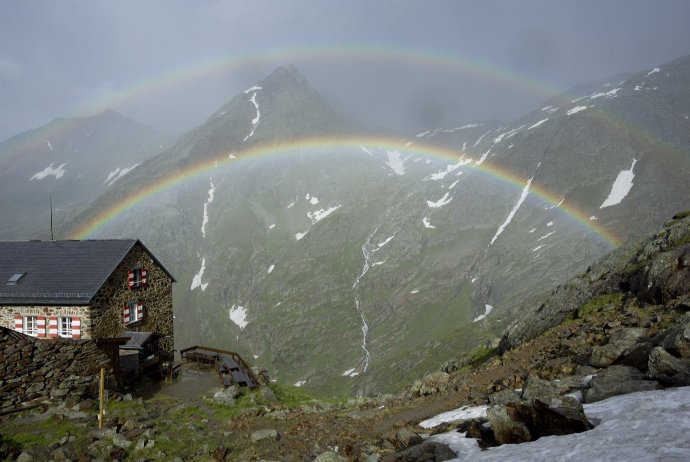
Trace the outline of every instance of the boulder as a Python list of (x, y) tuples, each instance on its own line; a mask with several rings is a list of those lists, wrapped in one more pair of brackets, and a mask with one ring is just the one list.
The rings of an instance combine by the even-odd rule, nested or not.
[(590, 364), (595, 367), (603, 368), (611, 365), (620, 358), (627, 347), (623, 344), (610, 343), (605, 345), (596, 347), (592, 352), (590, 358)]
[(654, 348), (649, 356), (649, 375), (653, 378), (668, 386), (685, 386), (690, 385), (690, 358), (677, 358), (672, 355), (660, 347)]
[(431, 460), (437, 462), (443, 462), (448, 460), (458, 458), (457, 454), (444, 444), (432, 441), (428, 441), (404, 450), (397, 453), (388, 455), (383, 458), (380, 462), (401, 462), (424, 461)]
[(252, 433), (250, 438), (252, 442), (256, 442), (267, 438), (274, 439), (278, 439), (278, 434), (276, 430), (272, 429), (262, 430), (256, 431)]
[(113, 438), (113, 444), (114, 446), (119, 448), (126, 449), (130, 447), (133, 443), (125, 438), (125, 436), (121, 434), (116, 434)]
[(487, 410), (487, 415), (493, 431), (495, 438), (497, 444), (516, 444), (531, 441), (531, 435), (525, 424), (513, 418), (514, 416), (510, 414), (507, 407), (503, 406), (498, 406)]
[(498, 392), (490, 394), (488, 397), (489, 403), (493, 405), (504, 405), (515, 402), (519, 402), (521, 399), (519, 393), (512, 389), (505, 389)]
[(687, 358), (690, 357), (690, 313), (686, 313), (678, 319), (674, 325), (658, 336), (658, 345), (667, 351), (676, 356)]
[(590, 388), (584, 392), (583, 399), (585, 403), (590, 403), (598, 401), (614, 396), (641, 391), (646, 391), (660, 389), (661, 385), (656, 381), (643, 380), (645, 377), (643, 373), (634, 367), (616, 365), (610, 367), (596, 375), (590, 382)]
[(564, 435), (586, 431), (591, 428), (586, 418), (581, 405), (575, 399), (563, 399), (561, 408), (553, 408), (538, 399), (533, 403), (514, 403), (489, 409), (487, 414), (493, 430), (497, 444), (513, 444), (536, 440), (544, 436), (557, 435)]
[(332, 451), (328, 451), (321, 454), (314, 459), (314, 462), (348, 462), (347, 458), (343, 457)]
[(527, 380), (523, 388), (522, 395), (522, 399), (531, 401), (538, 400), (545, 402), (550, 402), (551, 400), (569, 392), (572, 388), (569, 384), (565, 382), (548, 381), (530, 377)]
[(271, 389), (267, 387), (262, 387), (260, 390), (261, 395), (264, 400), (272, 402), (278, 402), (277, 398)]
[(631, 366), (636, 368), (643, 372), (648, 371), (648, 364), (649, 356), (653, 348), (654, 348), (652, 342), (641, 342), (643, 343), (638, 343), (624, 351), (622, 357), (618, 362), (619, 365)]
[(631, 327), (627, 328), (623, 328), (616, 331), (612, 334), (609, 340), (609, 344), (615, 343), (616, 344), (622, 344), (629, 348), (630, 347), (639, 342), (646, 337), (647, 333), (647, 329), (642, 327)]
[(397, 440), (402, 446), (403, 448), (407, 448), (411, 446), (417, 445), (422, 443), (423, 439), (418, 434), (407, 428), (401, 428), (396, 434), (395, 436)]

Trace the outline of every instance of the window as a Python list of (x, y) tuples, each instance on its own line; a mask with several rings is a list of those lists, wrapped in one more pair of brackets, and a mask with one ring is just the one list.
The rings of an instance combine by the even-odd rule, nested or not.
[(58, 320), (58, 334), (60, 337), (73, 338), (72, 321), (72, 317), (59, 317)]
[(137, 322), (143, 320), (144, 314), (143, 309), (143, 305), (137, 301), (133, 301), (127, 303), (124, 308), (123, 315), (123, 321), (125, 325)]
[(25, 334), (33, 336), (38, 336), (37, 323), (37, 316), (23, 316), (23, 326), (22, 330)]
[(5, 285), (17, 285), (17, 282), (23, 277), (25, 273), (15, 273), (6, 281)]
[(145, 268), (137, 267), (139, 268), (134, 268), (129, 271), (128, 278), (128, 288), (132, 289), (146, 286), (147, 280), (147, 273)]

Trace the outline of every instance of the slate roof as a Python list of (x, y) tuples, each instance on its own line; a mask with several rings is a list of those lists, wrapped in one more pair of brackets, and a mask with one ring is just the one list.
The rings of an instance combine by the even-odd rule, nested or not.
[(165, 335), (151, 332), (125, 332), (122, 337), (129, 337), (129, 339), (124, 346), (120, 347), (125, 349), (130, 347), (133, 348), (141, 349), (146, 342), (153, 336), (160, 338), (165, 337)]
[[(140, 241), (133, 239), (118, 240), (22, 241), (0, 242), (0, 305), (89, 305), (92, 299), (108, 278), (134, 246), (139, 244), (162, 270), (175, 282), (173, 277)], [(15, 285), (4, 285), (15, 273), (25, 273)]]

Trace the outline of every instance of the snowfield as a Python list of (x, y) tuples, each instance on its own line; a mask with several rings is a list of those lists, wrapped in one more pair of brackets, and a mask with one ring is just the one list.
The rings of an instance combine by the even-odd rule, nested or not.
[[(584, 405), (585, 413), (590, 420), (599, 423), (594, 429), (586, 432), (562, 436), (543, 437), (536, 441), (520, 444), (502, 446), (481, 451), (474, 439), (465, 438), (463, 433), (452, 432), (436, 435), (427, 440), (445, 443), (459, 456), (449, 461), (505, 462), (510, 461), (620, 461), (650, 462), (655, 461), (690, 461), (690, 387), (670, 389), (640, 392), (614, 397), (595, 403)], [(464, 408), (445, 413), (420, 423), (425, 428), (432, 428), (443, 422), (485, 416), (486, 406)]]

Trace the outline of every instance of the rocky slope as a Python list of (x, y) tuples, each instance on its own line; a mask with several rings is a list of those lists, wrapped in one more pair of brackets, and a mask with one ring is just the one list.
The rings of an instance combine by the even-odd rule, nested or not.
[(0, 239), (50, 238), (50, 196), (52, 195), (55, 220), (59, 220), (82, 208), (143, 162), (167, 149), (174, 140), (173, 136), (157, 132), (111, 110), (92, 117), (60, 118), (44, 126), (18, 135), (0, 143), (0, 195), (3, 199), (2, 214), (0, 221)]
[[(684, 58), (618, 82), (599, 83), (599, 91), (576, 97), (561, 95), (514, 123), (482, 122), (435, 129), (405, 137), (372, 132), (338, 115), (293, 67), (281, 68), (219, 109), (206, 123), (186, 134), (166, 152), (136, 168), (61, 230), (64, 236), (76, 236), (87, 222), (102, 223), (90, 237), (137, 236), (175, 273), (176, 338), (180, 348), (199, 343), (235, 350), (265, 365), (281, 382), (302, 384), (322, 391), (370, 394), (397, 388), (422, 371), (431, 371), (459, 350), (468, 350), (503, 333), (506, 326), (523, 314), (520, 307), (534, 302), (556, 284), (579, 273), (616, 244), (645, 234), (688, 201), (688, 132), (690, 59)], [(124, 208), (113, 221), (98, 218)]]
[[(566, 311), (550, 315), (555, 326), (499, 355), (498, 348), (480, 350), (446, 365), (447, 372), (437, 371), (414, 383), (399, 395), (336, 401), (316, 399), (300, 388), (270, 386), (253, 393), (210, 392), (205, 399), (181, 401), (161, 396), (111, 403), (104, 430), (94, 429), (96, 421), (92, 402), (66, 403), (4, 418), (0, 423), (3, 457), (25, 461), (58, 458), (65, 460), (195, 460), (376, 461), (447, 460), (459, 455), (446, 446), (466, 432), (486, 447), (505, 442), (519, 443), (550, 434), (563, 435), (562, 419), (579, 420), (587, 432), (599, 422), (583, 418), (581, 402), (592, 403), (623, 394), (690, 384), (690, 216), (676, 219), (665, 228), (614, 253), (610, 257), (606, 291), (592, 292)], [(645, 441), (635, 443), (644, 453), (659, 458), (682, 451), (686, 440), (656, 444), (665, 432), (649, 432)], [(621, 251), (640, 256), (640, 249), (647, 249), (645, 265), (630, 259), (621, 265)], [(478, 405), (490, 408), (466, 408), (450, 416), (426, 420), (442, 411)], [(424, 440), (419, 433), (443, 435), (442, 440)], [(578, 448), (571, 448), (568, 458), (578, 458)], [(231, 395), (218, 405), (218, 395)], [(607, 264), (604, 258), (596, 266)], [(598, 280), (589, 284), (598, 288)]]

